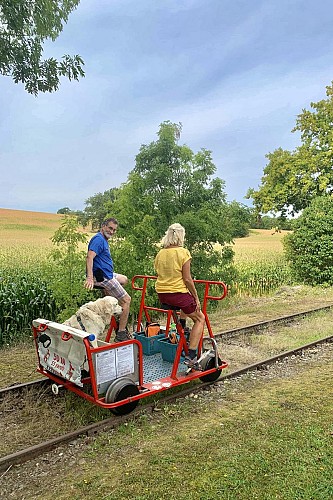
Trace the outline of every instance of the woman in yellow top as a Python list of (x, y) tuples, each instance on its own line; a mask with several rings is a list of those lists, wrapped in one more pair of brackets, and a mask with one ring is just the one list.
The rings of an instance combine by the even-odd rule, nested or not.
[(169, 227), (162, 241), (163, 248), (158, 253), (154, 262), (154, 266), (157, 273), (157, 279), (155, 287), (161, 303), (173, 306), (177, 306), (181, 311), (183, 317), (189, 316), (194, 322), (190, 335), (189, 354), (185, 359), (184, 363), (191, 368), (197, 370), (201, 369), (197, 359), (197, 349), (203, 330), (205, 319), (204, 315), (201, 311), (200, 301), (191, 275), (191, 255), (189, 251), (183, 247), (185, 236), (185, 230), (180, 224), (176, 223)]

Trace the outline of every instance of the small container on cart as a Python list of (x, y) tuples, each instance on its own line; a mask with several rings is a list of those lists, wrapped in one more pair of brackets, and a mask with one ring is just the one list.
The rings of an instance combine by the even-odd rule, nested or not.
[[(218, 379), (222, 370), (229, 365), (220, 359), (207, 312), (207, 304), (209, 300), (221, 300), (227, 295), (227, 286), (221, 281), (193, 280), (205, 286), (202, 307), (202, 311), (205, 317), (205, 324), (208, 335), (203, 343), (203, 334), (198, 349), (198, 358), (203, 371), (191, 371), (183, 363), (183, 356), (188, 353), (188, 343), (178, 318), (178, 311), (150, 306), (145, 303), (148, 283), (152, 280), (156, 280), (156, 276), (137, 275), (132, 280), (132, 290), (141, 292), (141, 298), (136, 331), (133, 339), (118, 343), (111, 342), (111, 337), (117, 327), (117, 321), (113, 316), (105, 339), (96, 339), (94, 334), (44, 319), (33, 320), (33, 332), (38, 360), (37, 371), (49, 378), (53, 382), (52, 389), (56, 394), (59, 387), (63, 387), (99, 406), (110, 409), (115, 415), (122, 415), (133, 411), (141, 399), (198, 378), (204, 382), (212, 382)], [(156, 335), (147, 338), (141, 326), (143, 320), (150, 324), (152, 311), (166, 315), (166, 326)], [(168, 341), (170, 325), (176, 323), (178, 343), (173, 344)], [(218, 295), (211, 295), (213, 289), (218, 291)]]

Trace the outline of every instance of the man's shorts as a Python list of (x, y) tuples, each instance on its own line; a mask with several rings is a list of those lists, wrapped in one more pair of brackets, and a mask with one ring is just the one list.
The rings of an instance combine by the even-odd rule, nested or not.
[(97, 282), (95, 279), (95, 285), (102, 287), (105, 289), (107, 295), (114, 297), (118, 300), (124, 299), (123, 298), (127, 295), (128, 295), (126, 291), (114, 276), (111, 280), (106, 278), (101, 282)]
[(189, 293), (182, 293), (176, 292), (178, 293), (158, 293), (159, 300), (162, 304), (166, 304), (171, 306), (175, 306), (182, 310), (185, 314), (189, 314), (193, 313), (196, 309), (197, 305), (195, 300), (193, 296)]

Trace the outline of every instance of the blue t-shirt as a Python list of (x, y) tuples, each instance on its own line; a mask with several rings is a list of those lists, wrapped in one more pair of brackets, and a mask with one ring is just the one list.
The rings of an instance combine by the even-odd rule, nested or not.
[[(88, 250), (95, 251), (96, 255), (93, 261), (93, 274), (95, 275), (96, 270), (102, 270), (104, 276), (108, 279), (113, 279), (113, 261), (111, 256), (109, 247), (108, 243), (106, 239), (99, 231), (90, 241), (88, 246)], [(97, 281), (101, 281), (99, 277)]]

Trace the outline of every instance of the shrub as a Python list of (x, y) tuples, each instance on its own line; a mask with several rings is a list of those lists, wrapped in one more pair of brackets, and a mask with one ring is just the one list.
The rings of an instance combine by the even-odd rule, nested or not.
[(290, 261), (292, 268), (299, 278), (307, 284), (312, 285), (324, 284), (333, 285), (333, 247), (332, 243), (333, 225), (333, 198), (330, 196), (321, 196), (313, 200), (295, 223), (295, 227), (294, 232), (286, 236), (284, 240), (284, 245), (287, 259)]
[(86, 252), (78, 250), (81, 244), (86, 243), (87, 235), (81, 232), (81, 228), (75, 215), (65, 215), (60, 226), (51, 239), (56, 248), (55, 248), (51, 254), (53, 261), (48, 271), (48, 276), (60, 313), (57, 319), (61, 322), (71, 315), (85, 302), (91, 299), (91, 292), (89, 292), (82, 286), (85, 278), (85, 260)]

